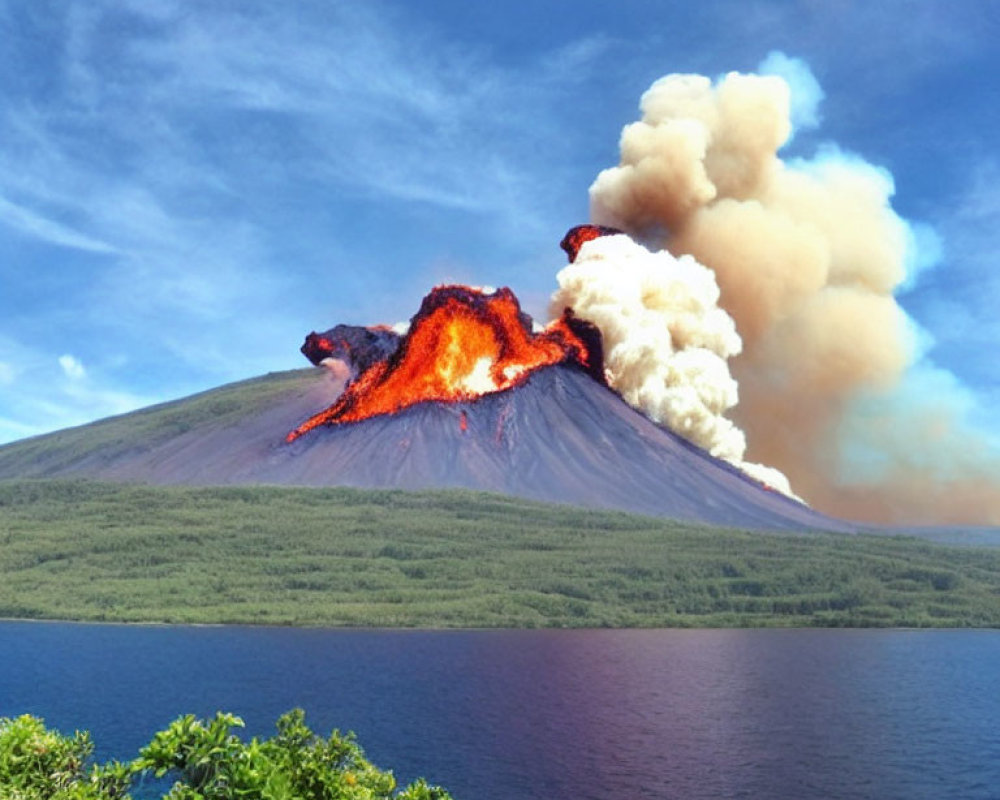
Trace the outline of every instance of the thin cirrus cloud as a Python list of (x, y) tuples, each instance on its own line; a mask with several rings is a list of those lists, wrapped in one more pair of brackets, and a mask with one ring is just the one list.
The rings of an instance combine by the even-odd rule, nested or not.
[(980, 158), (970, 169), (966, 185), (936, 222), (936, 229), (940, 231), (941, 261), (945, 269), (940, 270), (937, 281), (920, 283), (906, 296), (918, 319), (934, 333), (933, 353), (954, 366), (960, 374), (978, 383), (985, 383), (984, 390), (1000, 391), (1000, 378), (997, 374), (996, 348), (1000, 338), (1000, 325), (996, 312), (1000, 299), (1000, 275), (995, 267), (995, 255), (1000, 249), (1000, 167), (991, 156)]
[(154, 396), (107, 388), (98, 376), (91, 375), (79, 358), (72, 354), (64, 353), (56, 357), (36, 347), (21, 343), (0, 334), (0, 441), (7, 441), (41, 433), (54, 428), (62, 428), (84, 423), (98, 416), (124, 413), (156, 401)]
[[(584, 82), (594, 69), (594, 55), (602, 50), (601, 36), (558, 49), (518, 68), (502, 68), (470, 49), (440, 38), (430, 29), (399, 18), (367, 6), (340, 6), (324, 28), (313, 29), (308, 21), (273, 11), (265, 24), (249, 24), (240, 17), (206, 15), (180, 26), (168, 36), (144, 44), (137, 58), (162, 75), (151, 89), (153, 98), (179, 113), (214, 113), (222, 125), (228, 117), (252, 112), (266, 122), (270, 114), (291, 146), (281, 150), (281, 165), (265, 163), (262, 167), (293, 175), (307, 172), (347, 191), (388, 200), (393, 198), (523, 219), (540, 166), (521, 146), (525, 130), (538, 130), (554, 122), (545, 111), (567, 82)], [(257, 142), (267, 163), (267, 128)], [(512, 191), (520, 193), (522, 203), (508, 203)], [(247, 144), (236, 139), (236, 152)]]
[[(100, 3), (71, 9), (58, 24), (33, 20), (55, 47), (53, 59), (27, 58), (24, 69), (37, 71), (52, 88), (46, 98), (9, 86), (1, 115), (10, 134), (0, 151), (0, 230), (72, 252), (47, 259), (42, 268), (60, 290), (40, 297), (29, 292), (35, 277), (12, 262), (2, 269), (8, 304), (30, 294), (35, 305), (8, 315), (11, 336), (36, 336), (38, 330), (72, 324), (92, 368), (83, 376), (62, 365), (92, 390), (85, 403), (50, 409), (43, 429), (89, 414), (115, 413), (139, 396), (161, 398), (290, 363), (304, 324), (274, 298), (289, 297), (297, 279), (283, 259), (285, 231), (275, 231), (272, 216), (299, 208), (309, 191), (334, 209), (365, 199), (472, 213), (513, 228), (538, 223), (542, 190), (530, 188), (538, 164), (524, 158), (521, 129), (552, 124), (542, 111), (564, 80), (580, 80), (579, 70), (602, 46), (597, 39), (550, 53), (521, 72), (498, 68), (468, 49), (362, 7), (330, 10), (338, 19), (319, 30), (297, 17), (257, 8), (253, 15), (207, 11), (190, 16), (168, 3), (131, 8), (143, 21), (127, 36), (110, 23), (127, 23), (121, 4)], [(303, 224), (297, 232), (318, 252), (334, 254), (344, 246)], [(19, 395), (46, 402), (51, 391), (44, 381), (18, 381)], [(156, 374), (149, 366), (150, 341), (171, 385), (155, 387)], [(37, 417), (38, 401), (19, 404), (21, 418)], [(0, 402), (0, 413), (11, 414), (9, 397)], [(337, 293), (331, 292), (330, 314), (336, 316)], [(230, 341), (242, 343), (235, 358)]]
[(61, 247), (77, 249), (95, 253), (114, 253), (116, 249), (107, 243), (74, 230), (69, 227), (29, 209), (12, 202), (4, 197), (0, 197), (0, 222), (24, 235)]
[[(564, 81), (586, 79), (580, 68), (602, 47), (597, 39), (545, 57), (543, 70), (504, 71), (426, 33), (395, 30), (375, 12), (347, 8), (344, 21), (319, 33), (292, 16), (276, 14), (265, 25), (211, 12), (176, 19), (146, 35), (108, 49), (117, 55), (106, 62), (99, 60), (98, 27), (87, 17), (70, 19), (74, 47), (64, 55), (67, 91), (47, 119), (20, 121), (27, 138), (41, 144), (27, 160), (34, 187), (43, 186), (49, 197), (86, 221), (77, 243), (140, 250), (179, 239), (173, 225), (193, 208), (199, 219), (227, 219), (237, 205), (254, 205), (253, 195), (307, 175), (343, 192), (515, 217), (518, 223), (532, 221), (532, 198), (545, 190), (536, 180), (538, 163), (522, 163), (521, 130), (552, 124), (542, 112)], [(79, 142), (57, 132), (67, 117), (74, 117), (75, 132), (96, 143), (96, 152), (83, 161), (68, 154)], [(102, 151), (100, 138), (115, 143)], [(82, 84), (86, 92), (69, 92)]]

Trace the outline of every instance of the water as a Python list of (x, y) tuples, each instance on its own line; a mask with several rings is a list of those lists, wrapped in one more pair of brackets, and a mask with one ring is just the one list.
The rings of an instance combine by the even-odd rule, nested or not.
[(86, 727), (94, 733), (100, 757), (132, 757), (154, 732), (182, 713), (209, 715), (222, 708), (244, 716), (250, 733), (269, 735), (279, 714), (300, 705), (314, 730), (353, 729), (371, 759), (407, 782), (420, 774), (449, 788), (459, 800), (583, 800), (587, 798), (878, 798), (1000, 798), (1000, 631), (459, 631), (451, 632), (345, 631), (223, 627), (140, 627), (0, 622), (0, 715), (35, 713), (63, 731)]

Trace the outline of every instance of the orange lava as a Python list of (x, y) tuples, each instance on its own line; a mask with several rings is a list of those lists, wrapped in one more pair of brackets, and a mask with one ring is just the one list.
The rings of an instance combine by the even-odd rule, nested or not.
[(566, 252), (570, 262), (574, 262), (580, 248), (585, 242), (604, 236), (621, 234), (624, 232), (614, 227), (589, 224), (572, 227), (566, 234), (560, 243), (560, 247)]
[(432, 401), (453, 403), (472, 401), (484, 395), (509, 389), (525, 381), (534, 370), (554, 364), (574, 362), (589, 370), (598, 372), (599, 344), (589, 346), (573, 329), (580, 327), (568, 313), (539, 333), (532, 333), (529, 318), (522, 313), (517, 299), (510, 289), (502, 288), (491, 295), (462, 285), (435, 288), (423, 302), (398, 350), (388, 359), (376, 362), (351, 383), (335, 404), (307, 421), (286, 436), (288, 443), (320, 426), (354, 422), (385, 414), (393, 414), (418, 403)]

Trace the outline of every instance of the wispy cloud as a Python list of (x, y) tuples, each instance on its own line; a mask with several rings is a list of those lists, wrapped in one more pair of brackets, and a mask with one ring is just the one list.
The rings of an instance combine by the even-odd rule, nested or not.
[(0, 221), (23, 234), (60, 247), (74, 248), (97, 253), (114, 253), (116, 249), (107, 243), (83, 234), (27, 208), (14, 203), (0, 195)]
[(990, 156), (974, 165), (963, 191), (942, 203), (936, 227), (941, 233), (942, 253), (939, 266), (924, 275), (919, 286), (907, 299), (913, 304), (916, 314), (934, 333), (938, 355), (962, 374), (988, 387), (1000, 388), (1000, 362), (996, 359), (995, 349), (1000, 338), (1000, 322), (995, 311), (1000, 304), (1000, 272), (996, 267), (996, 253), (1000, 251), (1000, 164)]
[(72, 380), (80, 381), (86, 377), (86, 371), (82, 363), (75, 357), (69, 354), (63, 354), (58, 360), (60, 366), (66, 376)]
[(153, 394), (138, 393), (112, 386), (114, 382), (102, 370), (88, 371), (77, 357), (66, 353), (55, 359), (42, 350), (22, 344), (0, 335), (0, 384), (5, 390), (0, 399), (0, 444), (23, 437), (81, 424), (96, 418), (127, 412), (166, 398)]
[[(470, 217), (489, 222), (488, 229), (536, 227), (552, 201), (553, 183), (537, 177), (566, 156), (553, 137), (554, 116), (546, 110), (567, 86), (580, 86), (597, 67), (604, 44), (600, 37), (575, 42), (517, 64), (500, 66), (490, 53), (449, 40), (405, 6), (308, 3), (296, 15), (269, 4), (190, 10), (185, 4), (100, 0), (39, 15), (13, 9), (6, 32), (18, 38), (19, 80), (0, 88), (0, 118), (6, 133), (0, 148), (0, 233), (66, 251), (49, 259), (24, 247), (0, 269), (6, 291), (0, 298), (5, 333), (11, 340), (34, 343), (11, 365), (20, 402), (0, 401), (0, 415), (30, 428), (32, 414), (65, 423), (130, 406), (136, 397), (156, 396), (157, 384), (181, 392), (296, 363), (296, 349), (307, 327), (344, 320), (361, 311), (394, 320), (411, 314), (420, 295), (404, 301), (385, 296), (425, 290), (448, 248), (424, 242), (421, 256), (407, 246), (419, 239), (420, 208), (439, 210), (464, 235)], [(23, 377), (62, 358), (62, 386)], [(71, 357), (61, 340), (71, 330), (75, 342)]]
[[(196, 15), (166, 2), (158, 5), (138, 26), (121, 3), (103, 2), (66, 15), (62, 23), (69, 32), (54, 60), (55, 99), (41, 108), (15, 96), (3, 112), (14, 135), (0, 153), (0, 187), (24, 199), (0, 205), (0, 219), (54, 243), (118, 256), (94, 272), (94, 292), (112, 317), (154, 310), (174, 318), (211, 318), (241, 306), (251, 282), (259, 284), (286, 271), (273, 258), (290, 221), (274, 219), (292, 208), (314, 217), (299, 222), (301, 235), (321, 252), (339, 249), (329, 233), (316, 228), (324, 213), (352, 218), (360, 200), (376, 200), (381, 215), (394, 199), (404, 206), (424, 204), (480, 217), (513, 230), (536, 225), (552, 185), (545, 160), (559, 151), (546, 109), (567, 85), (579, 86), (597, 67), (603, 40), (598, 37), (552, 51), (533, 63), (500, 68), (483, 54), (445, 39), (414, 15), (382, 6), (310, 6), (294, 16), (272, 6), (255, 5), (249, 12), (204, 9)], [(72, 226), (41, 214), (41, 208), (55, 208)], [(115, 26), (135, 33), (108, 38)]]
[(0, 414), (0, 444), (7, 443), (31, 436), (38, 435), (47, 431), (44, 427), (24, 424), (14, 420), (8, 419)]
[[(325, 8), (322, 23), (275, 9), (258, 16), (201, 14), (195, 19), (180, 17), (167, 33), (144, 40), (132, 54), (156, 78), (147, 89), (155, 103), (179, 118), (195, 110), (222, 125), (232, 119), (257, 120), (262, 169), (317, 177), (330, 186), (367, 195), (505, 216), (533, 204), (528, 185), (537, 180), (539, 164), (526, 143), (534, 140), (538, 149), (555, 146), (545, 111), (567, 85), (583, 83), (596, 71), (605, 40), (598, 36), (545, 54), (544, 58), (516, 67), (500, 67), (473, 49), (444, 39), (417, 17), (378, 3)], [(273, 124), (292, 142), (278, 165), (268, 163), (266, 128)], [(227, 153), (215, 153), (220, 163), (251, 145), (235, 128)], [(512, 183), (522, 195), (520, 204), (508, 203)]]
[[(596, 71), (606, 42), (601, 36), (572, 43), (524, 65), (500, 67), (475, 50), (444, 39), (418, 17), (378, 4), (309, 7), (293, 16), (276, 7), (256, 5), (247, 13), (206, 9), (193, 16), (164, 2), (132, 37), (107, 40), (108, 24), (128, 25), (120, 3), (103, 2), (66, 16), (66, 43), (58, 58), (59, 104), (39, 109), (14, 103), (6, 111), (19, 142), (6, 150), (22, 169), (4, 172), (24, 193), (35, 192), (35, 200), (63, 205), (82, 220), (78, 230), (49, 227), (51, 236), (95, 248), (136, 251), (178, 240), (178, 223), (192, 219), (251, 217), (267, 205), (254, 195), (281, 195), (285, 183), (309, 179), (333, 206), (350, 194), (428, 204), (528, 223), (546, 191), (542, 150), (560, 151), (547, 110), (568, 86), (579, 86)], [(21, 216), (25, 227), (38, 215), (28, 203)], [(80, 158), (80, 141), (93, 142), (94, 151)]]

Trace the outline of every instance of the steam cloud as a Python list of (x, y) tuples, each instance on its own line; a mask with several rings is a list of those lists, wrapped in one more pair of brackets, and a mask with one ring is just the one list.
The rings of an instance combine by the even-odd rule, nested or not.
[[(743, 458), (741, 431), (722, 416), (731, 407), (734, 421), (745, 431), (748, 456), (788, 473), (796, 490), (817, 508), (843, 516), (895, 522), (1000, 522), (1000, 486), (997, 461), (962, 424), (961, 409), (947, 402), (914, 404), (904, 396), (919, 358), (917, 328), (893, 296), (913, 258), (914, 232), (889, 206), (894, 185), (889, 173), (828, 146), (811, 159), (784, 162), (776, 153), (792, 134), (792, 96), (783, 77), (732, 73), (715, 83), (697, 75), (672, 75), (659, 80), (641, 97), (642, 118), (622, 130), (620, 166), (602, 171), (590, 189), (592, 221), (617, 228), (665, 252), (641, 254), (621, 236), (586, 243), (578, 263), (563, 271), (556, 299), (597, 324), (606, 338), (613, 383), (633, 402), (722, 457), (738, 462)], [(680, 311), (668, 319), (656, 316), (667, 299), (652, 273), (671, 276), (670, 301)], [(719, 303), (735, 322), (735, 332), (714, 307), (713, 284), (697, 261), (711, 269), (721, 291)], [(809, 69), (791, 58), (768, 59), (800, 76)], [(804, 109), (795, 106), (795, 120), (816, 122), (815, 109)], [(725, 367), (729, 357), (740, 397)]]
[(560, 287), (552, 299), (553, 316), (567, 307), (602, 330), (607, 381), (627, 402), (714, 455), (737, 466), (784, 493), (792, 493), (786, 478), (775, 470), (743, 462), (746, 442), (743, 432), (723, 415), (737, 403), (737, 383), (730, 375), (727, 360), (740, 352), (742, 344), (731, 316), (718, 307), (719, 287), (712, 272), (688, 255), (677, 258), (666, 251), (651, 252), (624, 235), (603, 236), (584, 243), (573, 262), (556, 276)]

